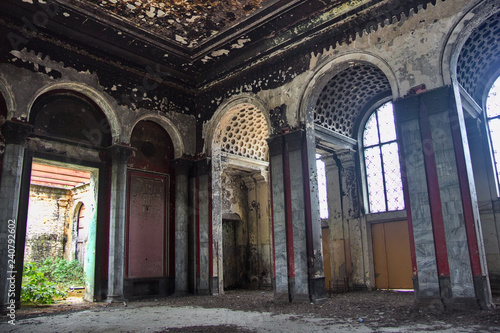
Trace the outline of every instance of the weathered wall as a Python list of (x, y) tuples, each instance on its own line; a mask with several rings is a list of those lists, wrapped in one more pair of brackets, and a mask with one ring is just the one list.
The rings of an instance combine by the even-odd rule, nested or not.
[[(0, 51), (0, 79), (8, 85), (7, 90), (13, 95), (8, 97), (16, 102), (16, 109), (10, 111), (7, 118), (28, 119), (31, 104), (41, 93), (57, 89), (64, 89), (83, 93), (96, 103), (107, 116), (111, 128), (100, 128), (96, 129), (112, 134), (114, 143), (129, 142), (133, 127), (138, 120), (150, 117), (159, 121), (167, 130), (175, 142), (178, 157), (184, 153), (195, 155), (196, 142), (196, 121), (192, 113), (195, 107), (192, 93), (172, 88), (159, 71), (151, 68), (135, 69), (122, 65), (118, 62), (102, 58), (66, 45), (62, 46), (54, 41), (42, 41), (32, 37), (22, 48), (12, 49), (10, 43), (2, 43)], [(4, 26), (0, 26), (0, 35), (7, 35), (10, 31)]]
[(224, 258), (224, 262), (236, 265), (237, 269), (237, 286), (249, 288), (270, 287), (271, 283), (271, 252), (270, 215), (268, 193), (269, 189), (267, 184), (258, 171), (254, 174), (232, 169), (226, 169), (221, 178), (223, 218), (233, 220), (222, 227), (228, 230), (222, 235), (228, 235), (234, 227), (236, 250), (232, 259)]
[(54, 258), (63, 258), (69, 260), (75, 259), (77, 229), (78, 215), (77, 204), (83, 202), (86, 206), (87, 232), (88, 232), (95, 214), (96, 206), (94, 196), (89, 185), (87, 184), (68, 190), (35, 185), (30, 185), (30, 192), (26, 238), (25, 253), (25, 262), (39, 262), (48, 257)]
[(25, 251), (25, 262), (40, 262), (49, 257), (54, 259), (64, 257), (68, 259), (69, 254), (64, 251), (67, 244), (72, 224), (71, 220), (72, 194), (70, 190), (51, 188), (35, 185), (30, 186), (30, 200), (28, 212), (28, 216)]

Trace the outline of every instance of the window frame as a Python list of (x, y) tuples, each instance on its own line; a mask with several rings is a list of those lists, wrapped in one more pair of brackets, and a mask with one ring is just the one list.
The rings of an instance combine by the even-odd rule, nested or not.
[(500, 70), (497, 70), (494, 75), (490, 77), (486, 86), (487, 87), (484, 91), (483, 100), (483, 111), (481, 117), (484, 123), (483, 127), (487, 138), (487, 142), (485, 143), (487, 146), (487, 159), (489, 159), (489, 163), (491, 171), (492, 177), (494, 181), (494, 187), (495, 193), (497, 198), (500, 198), (500, 178), (499, 176), (500, 170), (497, 170), (497, 162), (495, 158), (494, 153), (493, 141), (491, 135), (489, 124), (490, 120), (493, 119), (500, 119), (500, 115), (493, 117), (489, 119), (487, 112), (487, 107), (488, 97), (491, 90), (497, 79), (500, 86)]
[[(405, 212), (407, 204), (404, 199), (404, 191), (402, 197), (403, 207), (404, 208), (396, 210), (389, 210), (388, 208), (386, 183), (384, 171), (382, 171), (382, 176), (384, 189), (385, 203), (385, 210), (376, 212), (372, 212), (370, 208), (370, 202), (368, 184), (368, 177), (366, 167), (364, 136), (366, 125), (371, 116), (381, 107), (385, 104), (389, 102), (393, 103), (393, 99), (391, 95), (384, 98), (379, 99), (368, 108), (361, 121), (358, 128), (358, 154), (361, 178), (362, 200), (365, 214), (375, 215), (376, 214), (394, 214), (394, 212)], [(388, 142), (380, 143), (380, 132), (379, 135), (379, 144), (367, 146), (368, 148), (373, 147), (381, 147), (384, 145), (395, 142), (398, 146), (398, 152), (399, 150), (399, 140), (396, 128), (396, 139)], [(401, 183), (403, 183), (403, 179), (401, 177)], [(384, 167), (382, 161), (382, 170)], [(382, 150), (380, 150), (381, 155), (382, 157)]]

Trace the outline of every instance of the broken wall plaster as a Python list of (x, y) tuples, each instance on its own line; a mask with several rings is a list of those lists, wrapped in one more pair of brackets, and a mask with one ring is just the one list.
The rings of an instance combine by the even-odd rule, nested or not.
[[(383, 27), (379, 26), (376, 30), (357, 38), (349, 44), (331, 45), (318, 53), (314, 52), (310, 54), (309, 70), (314, 71), (327, 62), (340, 56), (358, 51), (371, 53), (383, 60), (396, 75), (397, 85), (401, 85), (401, 92), (397, 92), (399, 87), (392, 87), (397, 95), (406, 91), (416, 84), (421, 82), (430, 87), (436, 87), (442, 85), (442, 80), (440, 72), (440, 54), (446, 42), (446, 34), (457, 18), (448, 14), (454, 12), (447, 7), (456, 5), (449, 2), (439, 2), (432, 10), (420, 10), (406, 18), (404, 16), (398, 24), (387, 25)], [(270, 109), (283, 103), (287, 104), (287, 117), (292, 120), (292, 126), (296, 126), (304, 120), (303, 116), (298, 117), (300, 105), (294, 101), (301, 99), (304, 88), (304, 84), (311, 78), (312, 72), (304, 71), (281, 86), (273, 89), (266, 89), (263, 82), (272, 80), (282, 73), (276, 72), (266, 77), (265, 72), (261, 74), (262, 79), (256, 80), (248, 85), (241, 85), (227, 90), (225, 94), (229, 96), (247, 91), (251, 91), (257, 94), (266, 104)], [(422, 22), (431, 22), (431, 30), (436, 32), (429, 36), (427, 27), (429, 23), (423, 26)], [(408, 56), (409, 52), (413, 52), (413, 57)], [(465, 8), (466, 2), (462, 0), (462, 4)], [(408, 64), (409, 58), (414, 60)]]
[[(321, 51), (311, 53), (310, 69), (314, 69), (339, 56), (358, 51), (370, 52), (386, 62), (397, 75), (398, 83), (401, 87), (401, 95), (417, 84), (425, 83), (427, 87), (440, 87), (443, 83), (440, 66), (441, 54), (446, 44), (448, 33), (460, 16), (456, 14), (458, 6), (465, 8), (469, 5), (467, 1), (462, 0), (458, 2), (438, 1), (432, 10), (419, 10), (417, 14), (412, 12), (409, 17), (404, 17), (396, 24), (387, 25), (383, 27), (379, 25), (377, 30), (359, 37), (347, 44), (332, 46)], [(429, 31), (434, 32), (429, 35)], [(391, 57), (386, 56), (391, 53)]]
[[(109, 96), (108, 92), (117, 91), (126, 84), (115, 83), (109, 89), (99, 84), (99, 79), (96, 73), (92, 73), (88, 70), (84, 72), (68, 67), (64, 63), (51, 60), (50, 56), (24, 49), (20, 51), (12, 51), (11, 54), (20, 61), (54, 69), (61, 73), (61, 79), (53, 79), (44, 72), (35, 74), (31, 71), (25, 70), (20, 70), (13, 65), (1, 64), (0, 71), (8, 82), (25, 82), (25, 84), (13, 84), (11, 90), (15, 90), (16, 100), (19, 105), (16, 109), (16, 113), (10, 116), (20, 119), (27, 119), (29, 110), (34, 97), (44, 90), (48, 91), (52, 85), (62, 89), (75, 90), (82, 92), (79, 86), (85, 85), (95, 90), (95, 95), (100, 95), (108, 106), (103, 105), (93, 96), (87, 95), (103, 109), (109, 109), (120, 115), (120, 122), (111, 120), (108, 111), (107, 116), (115, 130), (115, 142), (128, 142), (129, 138), (122, 135), (127, 132), (126, 124), (134, 119), (136, 110), (120, 105), (124, 101), (117, 100)], [(189, 105), (182, 109), (174, 104), (171, 100), (164, 98), (159, 98), (155, 95), (151, 98), (143, 97), (141, 101), (148, 101), (156, 106), (152, 107), (150, 111), (159, 110), (173, 114), (177, 111), (182, 112), (190, 110)], [(185, 132), (196, 132), (193, 128), (193, 121), (184, 120), (178, 122), (183, 127), (190, 127)], [(187, 146), (190, 153), (195, 154), (194, 144), (190, 142)], [(135, 88), (128, 88), (130, 92), (134, 90), (140, 94), (142, 90)], [(186, 135), (192, 142), (196, 138), (191, 135)], [(39, 87), (46, 87), (38, 90)], [(122, 137), (118, 137), (121, 133)]]

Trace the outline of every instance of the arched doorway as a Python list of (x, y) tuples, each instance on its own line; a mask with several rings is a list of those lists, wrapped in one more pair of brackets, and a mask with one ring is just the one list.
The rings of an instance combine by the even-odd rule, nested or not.
[(172, 244), (174, 243), (173, 216), (173, 204), (170, 198), (173, 194), (173, 188), (171, 182), (171, 162), (174, 157), (174, 147), (171, 139), (166, 131), (157, 123), (147, 120), (142, 120), (135, 125), (131, 137), (131, 146), (136, 149), (129, 159), (128, 166), (128, 195), (126, 241), (126, 256), (125, 297), (132, 297), (170, 294), (174, 289), (173, 276), (174, 253)]
[(261, 110), (251, 103), (240, 103), (228, 109), (217, 125), (212, 141), (212, 175), (214, 242), (219, 280), (219, 292), (222, 293), (224, 289), (243, 288), (271, 288), (272, 263), (268, 173), (268, 150), (266, 140), (268, 136), (268, 123)]
[[(379, 117), (379, 110), (391, 100), (392, 92), (390, 81), (380, 68), (369, 62), (352, 59), (348, 62), (339, 63), (322, 77), (324, 84), (317, 96), (311, 117), (315, 130), (318, 156), (325, 165), (326, 181), (325, 185), (327, 194), (328, 214), (322, 217), (322, 234), (326, 288), (332, 291), (343, 291), (351, 289), (382, 288), (412, 288), (410, 246), (397, 149), (392, 149), (397, 142), (393, 113), (389, 111), (389, 117)], [(369, 142), (370, 135), (375, 129), (377, 141)], [(378, 127), (378, 118), (381, 124), (390, 123), (391, 127)], [(388, 132), (393, 135), (386, 140), (383, 135)]]
[[(471, 163), (474, 175), (475, 191), (482, 228), (477, 229), (480, 252), (479, 260), (476, 261), (476, 275), (488, 273), (492, 292), (500, 292), (500, 232), (498, 226), (500, 219), (500, 189), (498, 157), (498, 131), (495, 126), (498, 122), (498, 105), (494, 105), (496, 86), (499, 82), (500, 72), (500, 49), (497, 32), (500, 27), (500, 12), (492, 13), (492, 9), (485, 5), (471, 23), (478, 26), (473, 30), (464, 29), (457, 41), (463, 43), (461, 47), (456, 49), (452, 57), (456, 62), (456, 67), (449, 68), (453, 74), (456, 70), (456, 84), (460, 93), (460, 99), (463, 110)], [(485, 257), (482, 254), (483, 241)]]
[[(78, 201), (78, 196), (89, 196), (91, 204), (86, 209), (86, 238), (81, 257), (85, 268), (85, 299), (91, 301), (100, 299), (105, 293), (107, 274), (106, 268), (107, 264), (107, 222), (106, 206), (104, 202), (107, 182), (106, 148), (111, 145), (111, 136), (106, 117), (93, 101), (81, 94), (69, 91), (56, 90), (43, 95), (36, 99), (30, 111), (29, 122), (33, 129), (29, 137), (23, 168), (21, 188), (19, 221), (17, 233), (20, 245), (17, 258), (31, 260), (32, 256), (27, 249), (39, 239), (50, 239), (50, 246), (45, 248), (57, 249), (49, 254), (55, 258), (73, 259), (75, 251), (72, 247), (73, 229), (72, 209), (74, 200)], [(53, 230), (46, 230), (37, 223), (40, 204), (48, 198), (55, 204), (46, 207), (53, 207), (58, 219), (53, 221)], [(42, 251), (42, 256), (48, 254)]]

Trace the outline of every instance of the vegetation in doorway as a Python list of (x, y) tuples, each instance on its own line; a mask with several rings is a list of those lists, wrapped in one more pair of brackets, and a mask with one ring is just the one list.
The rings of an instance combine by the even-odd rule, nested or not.
[(84, 273), (83, 268), (81, 264), (78, 260), (73, 260), (69, 261), (61, 258), (58, 259), (46, 258), (40, 266), (40, 270), (48, 280), (54, 283), (61, 289), (68, 289), (69, 287), (80, 286), (84, 286)]
[(36, 305), (45, 304), (53, 304), (56, 299), (66, 297), (66, 292), (71, 286), (84, 286), (84, 273), (81, 265), (77, 260), (68, 261), (64, 259), (57, 259), (47, 258), (41, 264), (31, 263), (24, 263), (22, 290), (21, 288), (21, 302), (31, 302)]
[(37, 266), (35, 263), (25, 263), (23, 270), (23, 281), (21, 291), (21, 302), (31, 302), (36, 305), (43, 304), (52, 304), (55, 302), (55, 298), (67, 296), (65, 292), (61, 291), (51, 282), (47, 280), (47, 279)]

